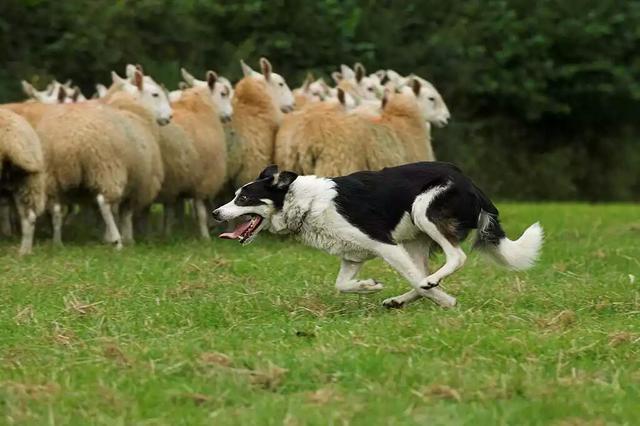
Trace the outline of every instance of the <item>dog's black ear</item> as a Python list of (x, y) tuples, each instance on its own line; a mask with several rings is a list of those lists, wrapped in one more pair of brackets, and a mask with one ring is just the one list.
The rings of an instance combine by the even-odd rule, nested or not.
[(275, 184), (277, 188), (282, 189), (288, 188), (295, 180), (298, 176), (296, 173), (288, 171), (282, 171), (284, 172), (279, 173), (277, 181)]
[(260, 180), (268, 178), (273, 178), (273, 177), (277, 172), (278, 174), (278, 166), (276, 165), (271, 165), (267, 167), (259, 174), (258, 180)]

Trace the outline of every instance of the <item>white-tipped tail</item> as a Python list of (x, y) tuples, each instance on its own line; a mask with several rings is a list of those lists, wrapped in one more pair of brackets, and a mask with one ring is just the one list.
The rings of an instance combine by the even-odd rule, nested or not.
[(500, 240), (497, 246), (490, 252), (497, 261), (505, 266), (515, 270), (524, 270), (533, 266), (537, 260), (543, 243), (544, 236), (543, 227), (537, 222), (527, 228), (519, 239), (513, 241), (505, 237)]

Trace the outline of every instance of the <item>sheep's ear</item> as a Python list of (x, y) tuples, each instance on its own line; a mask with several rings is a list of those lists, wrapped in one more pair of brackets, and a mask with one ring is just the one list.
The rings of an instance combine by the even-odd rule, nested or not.
[(22, 79), (21, 84), (22, 88), (25, 94), (29, 97), (34, 97), (34, 92), (35, 90), (33, 86), (29, 83), (23, 80)]
[(385, 88), (384, 93), (381, 102), (381, 106), (383, 110), (386, 106), (388, 102), (389, 94), (389, 90)]
[(275, 182), (276, 187), (279, 189), (285, 189), (289, 187), (295, 180), (299, 176), (296, 173), (288, 171), (284, 171), (279, 173)]
[(101, 98), (105, 96), (107, 92), (107, 87), (102, 84), (97, 84), (95, 85), (98, 97), (99, 98)]
[(72, 89), (71, 84), (72, 86), (72, 80), (70, 79), (68, 79), (61, 85), (65, 87), (65, 89)]
[(122, 85), (127, 82), (114, 71), (111, 72), (112, 82), (114, 84)]
[(337, 71), (335, 71), (331, 73), (331, 76), (335, 83), (338, 84), (339, 84), (343, 77), (341, 73)]
[(273, 177), (277, 172), (278, 174), (278, 166), (276, 165), (270, 165), (265, 168), (260, 174), (258, 178), (258, 180), (269, 178), (273, 178)]
[(60, 83), (55, 80), (53, 81), (47, 85), (46, 92), (47, 90), (47, 96), (51, 96), (53, 93), (56, 87), (60, 85)]
[(355, 78), (358, 83), (365, 77), (366, 73), (366, 71), (364, 67), (361, 63), (357, 63), (354, 65), (355, 73)]
[(144, 77), (142, 73), (138, 70), (136, 69), (133, 75), (133, 80), (134, 84), (138, 89), (139, 91), (143, 91), (144, 83)]
[(143, 68), (141, 64), (135, 64), (135, 69), (139, 71), (143, 74), (144, 74), (144, 72)]
[(207, 84), (211, 92), (213, 92), (215, 87), (215, 84), (218, 78), (218, 76), (214, 71), (210, 70), (208, 70), (206, 76)]
[(57, 97), (58, 103), (64, 103), (67, 97), (67, 93), (65, 87), (66, 86), (61, 85), (58, 90), (58, 95)]
[(193, 87), (195, 81), (195, 77), (188, 72), (185, 68), (181, 68), (181, 74), (184, 80), (188, 86)]
[(178, 85), (179, 90), (185, 90), (189, 88), (190, 87), (189, 84), (183, 81), (181, 82), (179, 82)]
[(254, 74), (254, 72), (251, 67), (247, 65), (244, 61), (245, 60), (240, 60), (241, 66), (243, 72), (243, 76), (246, 77), (248, 77)]
[(322, 87), (325, 93), (328, 94), (330, 91), (330, 89), (328, 85), (324, 80), (325, 79), (321, 78), (316, 81), (322, 86)]
[(417, 79), (413, 78), (411, 82), (411, 86), (412, 90), (416, 96), (419, 96), (421, 88), (421, 82)]
[(381, 81), (387, 78), (387, 73), (385, 70), (381, 69), (375, 72), (375, 74)]
[(343, 79), (352, 80), (356, 79), (355, 78), (355, 74), (353, 70), (348, 66), (344, 64), (342, 64), (340, 68), (341, 68), (341, 72)]
[(77, 86), (75, 86), (71, 98), (74, 103), (78, 102), (78, 100), (82, 94), (80, 88)]
[(337, 91), (337, 97), (339, 101), (342, 106), (346, 107), (346, 102), (345, 93), (343, 89), (342, 88), (338, 88)]
[(272, 67), (270, 63), (266, 58), (262, 57), (261, 59), (260, 57), (260, 64), (262, 73), (266, 80), (266, 81), (270, 81), (272, 72)]
[(302, 87), (304, 92), (308, 92), (310, 85), (313, 83), (314, 79), (313, 73), (309, 72), (308, 72), (306, 76), (305, 80)]
[(125, 72), (126, 78), (131, 79), (133, 78), (136, 71), (136, 69), (135, 65), (131, 64), (127, 64), (125, 70)]

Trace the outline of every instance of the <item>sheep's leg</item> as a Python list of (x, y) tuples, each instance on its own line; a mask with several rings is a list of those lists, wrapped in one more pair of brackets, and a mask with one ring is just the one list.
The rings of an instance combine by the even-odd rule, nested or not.
[(124, 244), (134, 244), (133, 231), (133, 211), (130, 207), (120, 209), (120, 227), (122, 234), (122, 240)]
[(116, 249), (118, 250), (122, 249), (122, 243), (121, 236), (115, 221), (112, 209), (112, 205), (106, 201), (103, 195), (99, 194), (97, 197), (97, 202), (102, 216), (106, 226), (105, 240), (109, 243), (114, 244)]
[(176, 216), (176, 211), (175, 207), (177, 202), (175, 203), (167, 202), (163, 204), (164, 216), (164, 222), (163, 231), (165, 236), (171, 236), (175, 222)]
[(186, 215), (185, 214), (185, 200), (180, 198), (179, 199), (175, 201), (173, 206), (175, 210), (175, 214), (174, 217), (176, 222), (182, 224), (184, 224)]
[(0, 235), (8, 237), (12, 236), (13, 232), (11, 217), (11, 207), (8, 203), (7, 205), (0, 205)]
[(31, 254), (32, 250), (36, 219), (36, 215), (33, 209), (25, 208), (16, 198), (16, 205), (20, 219), (22, 235), (21, 245), (19, 251), (20, 256)]
[(208, 227), (207, 214), (207, 210), (203, 200), (199, 199), (194, 199), (195, 209), (196, 214), (199, 227), (200, 237), (205, 240), (209, 240), (210, 238)]
[(342, 293), (371, 293), (379, 291), (383, 289), (383, 285), (371, 279), (361, 280), (354, 279), (364, 263), (362, 262), (354, 262), (346, 259), (342, 259), (341, 266), (335, 284), (336, 289)]
[(62, 246), (62, 227), (64, 219), (64, 215), (60, 203), (54, 203), (51, 208), (50, 213), (52, 218), (53, 236), (53, 244), (56, 246)]

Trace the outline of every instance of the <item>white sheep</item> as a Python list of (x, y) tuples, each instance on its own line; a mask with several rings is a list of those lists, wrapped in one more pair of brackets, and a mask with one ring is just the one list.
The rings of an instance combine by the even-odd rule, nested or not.
[[(114, 84), (107, 95), (99, 101), (95, 101), (61, 106), (59, 110), (44, 116), (36, 129), (49, 153), (48, 165), (49, 183), (47, 189), (53, 209), (54, 231), (54, 241), (59, 243), (62, 211), (61, 206), (78, 200), (95, 199), (107, 228), (106, 239), (119, 250), (124, 242), (133, 242), (132, 218), (134, 213), (142, 210), (154, 200), (160, 190), (164, 174), (162, 161), (158, 144), (159, 132), (158, 124), (168, 124), (172, 112), (165, 92), (154, 82), (136, 71), (133, 85), (113, 74)], [(120, 209), (122, 235), (113, 214), (113, 209)]]
[[(170, 234), (174, 211), (174, 204), (182, 198), (193, 198), (201, 238), (209, 239), (205, 201), (215, 197), (225, 183), (227, 162), (225, 133), (220, 118), (221, 114), (216, 104), (222, 99), (228, 100), (227, 96), (221, 97), (221, 92), (228, 93), (228, 89), (222, 84), (217, 84), (217, 75), (210, 70), (207, 74), (207, 84), (204, 88), (198, 85), (184, 90), (179, 100), (172, 104), (174, 116), (170, 124), (161, 128), (161, 137), (160, 142), (165, 172), (165, 180), (157, 199), (165, 205), (165, 233)], [(230, 118), (231, 111), (227, 110), (225, 118)]]
[(0, 193), (10, 194), (15, 204), (20, 220), (22, 239), (19, 253), (24, 256), (32, 251), (36, 217), (43, 212), (45, 205), (45, 171), (44, 158), (39, 138), (29, 123), (22, 117), (6, 109), (0, 108)]
[(234, 186), (238, 187), (254, 179), (268, 165), (272, 163), (273, 159), (275, 136), (284, 114), (292, 111), (294, 107), (294, 98), (283, 77), (273, 72), (270, 62), (265, 58), (260, 59), (261, 73), (255, 72), (245, 62), (241, 61), (244, 78), (236, 84), (233, 100), (233, 110), (232, 131), (235, 144), (241, 152), (235, 164), (229, 164), (230, 177)]

